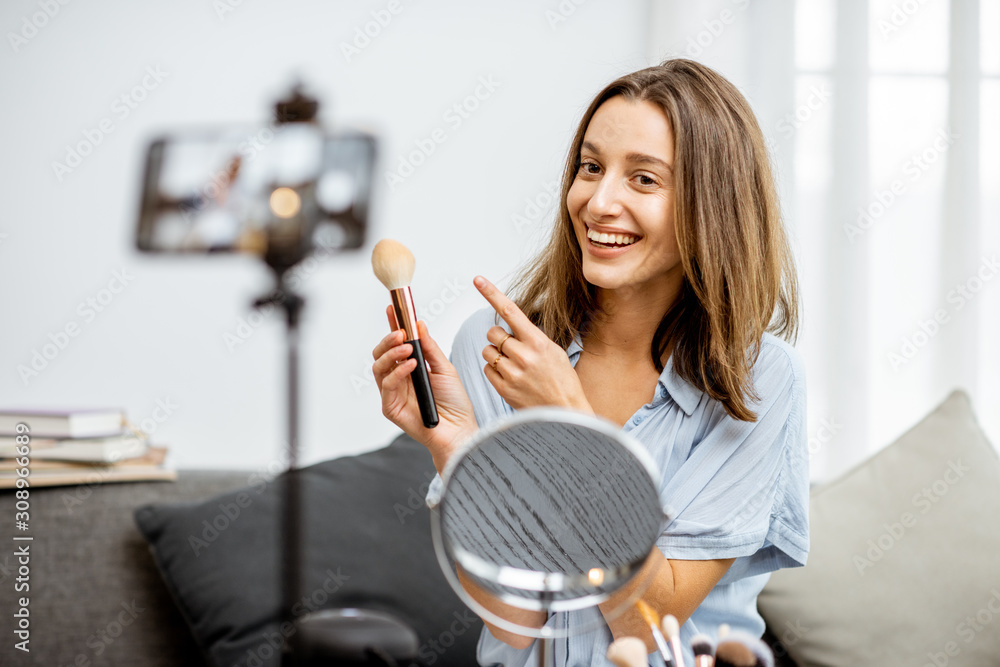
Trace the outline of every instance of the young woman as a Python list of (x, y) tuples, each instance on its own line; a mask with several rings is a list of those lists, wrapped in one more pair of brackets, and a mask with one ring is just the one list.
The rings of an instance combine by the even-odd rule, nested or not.
[[(457, 445), (477, 429), (513, 411), (534, 406), (563, 406), (610, 419), (647, 447), (662, 472), (661, 500), (676, 512), (651, 553), (652, 585), (642, 596), (662, 615), (672, 613), (681, 622), (684, 646), (697, 631), (714, 635), (721, 622), (760, 636), (764, 629), (755, 601), (772, 570), (805, 564), (808, 548), (808, 474), (804, 374), (801, 359), (788, 342), (797, 330), (797, 282), (761, 130), (746, 100), (731, 83), (706, 66), (680, 58), (623, 76), (602, 90), (585, 111), (570, 149), (562, 184), (561, 204), (549, 244), (519, 278), (511, 301), (481, 276), (473, 282), (491, 306), (471, 316), (456, 337), (450, 362), (421, 324), (420, 333), (442, 422), (433, 430), (424, 429), (408, 375), (416, 367), (400, 330), (392, 332), (375, 347), (373, 371), (381, 391), (384, 415), (428, 448), (440, 473)], [(651, 635), (636, 611), (609, 618), (607, 629), (557, 642), (557, 665), (599, 665), (612, 638), (638, 635), (654, 650)], [(532, 659), (532, 640), (488, 626), (479, 643), (482, 665), (523, 665)], [(521, 612), (521, 625), (572, 627), (575, 615)]]

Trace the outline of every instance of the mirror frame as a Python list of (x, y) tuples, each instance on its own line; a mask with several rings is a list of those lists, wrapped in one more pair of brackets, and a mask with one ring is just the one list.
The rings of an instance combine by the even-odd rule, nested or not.
[[(600, 613), (594, 622), (576, 629), (572, 633), (555, 630), (549, 626), (549, 620), (540, 628), (522, 626), (497, 616), (478, 602), (465, 590), (452, 566), (454, 549), (445, 544), (440, 510), (447, 498), (449, 483), (461, 461), (497, 434), (516, 426), (534, 422), (554, 422), (589, 428), (619, 443), (645, 470), (658, 499), (661, 476), (651, 456), (644, 446), (613, 423), (598, 416), (556, 407), (527, 408), (502, 418), (479, 430), (459, 447), (449, 460), (442, 475), (443, 489), (437, 505), (431, 509), (431, 529), (435, 552), (441, 569), (452, 588), (463, 602), (483, 619), (504, 630), (533, 638), (565, 637), (592, 631), (606, 624), (605, 616)], [(489, 563), (462, 550), (477, 562), (470, 574), (523, 590), (545, 592), (547, 580), (574, 584), (588, 581), (588, 574), (570, 575), (558, 573), (545, 573)], [(634, 568), (634, 572), (622, 580), (615, 591), (586, 595), (571, 601), (562, 600), (554, 610), (543, 604), (540, 599), (497, 597), (502, 603), (522, 609), (548, 612), (552, 614), (592, 608), (608, 599), (612, 594), (642, 574), (642, 563), (626, 564), (612, 571), (621, 577)], [(649, 582), (645, 580), (611, 616), (615, 618), (629, 609), (640, 599)], [(650, 550), (655, 547), (657, 539), (672, 518), (661, 504), (660, 530), (650, 545)]]

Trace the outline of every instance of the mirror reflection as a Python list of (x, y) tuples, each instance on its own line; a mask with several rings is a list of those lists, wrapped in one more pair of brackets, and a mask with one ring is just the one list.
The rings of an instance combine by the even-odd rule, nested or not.
[(505, 605), (528, 610), (565, 611), (595, 606), (631, 580), (641, 570), (666, 520), (658, 498), (655, 468), (642, 448), (601, 419), (552, 409), (529, 411), (480, 434), (446, 473), (444, 493), (439, 506), (440, 542), (448, 563), (464, 586), (456, 590), (468, 600), (470, 589), (490, 611), (514, 619), (502, 611)]

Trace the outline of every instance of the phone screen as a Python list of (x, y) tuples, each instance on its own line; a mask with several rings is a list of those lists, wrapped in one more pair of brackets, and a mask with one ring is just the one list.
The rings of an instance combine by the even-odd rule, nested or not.
[(167, 253), (245, 252), (263, 254), (268, 245), (293, 239), (309, 248), (318, 245), (328, 249), (354, 249), (364, 244), (376, 154), (375, 137), (361, 132), (326, 135), (312, 123), (291, 123), (271, 127), (200, 132), (156, 138), (148, 147), (142, 189), (137, 244), (141, 251)]

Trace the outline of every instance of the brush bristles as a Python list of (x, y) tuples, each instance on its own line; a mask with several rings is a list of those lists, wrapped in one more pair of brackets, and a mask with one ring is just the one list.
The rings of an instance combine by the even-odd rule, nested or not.
[(728, 641), (720, 644), (715, 657), (715, 663), (716, 667), (756, 667), (757, 663), (757, 659), (752, 650), (748, 647), (737, 642)]
[(672, 614), (668, 614), (663, 618), (662, 625), (662, 630), (668, 639), (673, 639), (679, 636), (679, 622)]
[(659, 628), (659, 619), (656, 611), (646, 602), (640, 599), (635, 603), (638, 611), (646, 623), (653, 628)]
[(727, 639), (720, 641), (716, 651), (716, 667), (773, 667), (774, 661), (773, 654), (768, 646), (761, 639), (739, 631), (731, 632)]
[(693, 653), (696, 657), (702, 655), (714, 656), (714, 643), (708, 635), (702, 634), (696, 634), (691, 641)]
[(375, 276), (389, 291), (410, 286), (415, 268), (415, 258), (406, 246), (392, 239), (383, 239), (376, 244), (372, 253), (372, 265)]
[(606, 657), (618, 667), (642, 667), (648, 664), (647, 651), (645, 643), (641, 640), (635, 637), (624, 637), (614, 641), (609, 647), (607, 651)]

